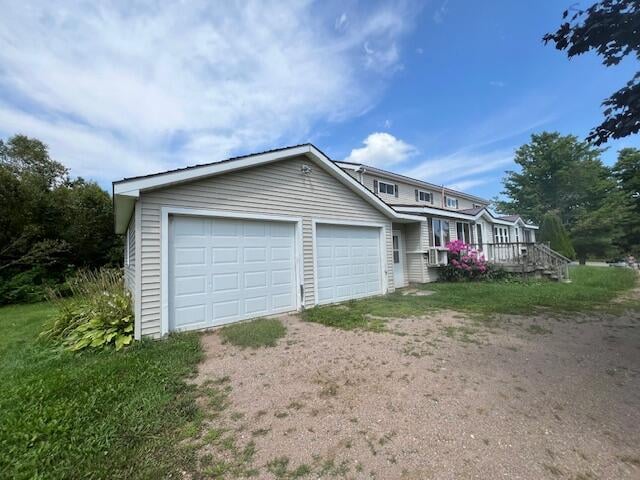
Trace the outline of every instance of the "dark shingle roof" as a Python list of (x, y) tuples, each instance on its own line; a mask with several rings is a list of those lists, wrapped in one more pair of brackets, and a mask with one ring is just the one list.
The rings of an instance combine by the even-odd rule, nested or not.
[(254, 156), (282, 151), (305, 146), (312, 146), (318, 150), (316, 147), (309, 143), (301, 144), (267, 150), (255, 153), (247, 154), (207, 163), (188, 166), (154, 173), (143, 175), (130, 177), (126, 177), (120, 180), (112, 182), (115, 184), (132, 180), (152, 177), (160, 175), (209, 166), (215, 164), (219, 164), (242, 159)]

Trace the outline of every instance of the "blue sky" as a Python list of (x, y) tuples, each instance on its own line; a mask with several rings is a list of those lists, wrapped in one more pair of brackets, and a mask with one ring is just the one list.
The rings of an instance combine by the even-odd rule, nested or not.
[[(638, 67), (631, 59), (616, 67), (604, 68), (593, 53), (569, 61), (563, 53), (541, 43), (541, 36), (559, 26), (563, 9), (574, 2), (552, 0), (535, 2), (438, 0), (389, 3), (357, 2), (224, 2), (186, 1), (168, 6), (154, 2), (87, 2), (83, 4), (56, 2), (12, 2), (4, 7), (0, 25), (0, 134), (3, 138), (18, 132), (39, 138), (49, 144), (53, 157), (69, 165), (73, 174), (93, 178), (110, 191), (111, 180), (182, 166), (219, 160), (229, 156), (310, 141), (335, 159), (361, 161), (490, 198), (499, 192), (504, 171), (513, 167), (513, 152), (535, 132), (554, 130), (583, 137), (602, 120), (600, 102), (627, 81)], [(610, 165), (621, 147), (640, 147), (637, 136), (610, 143), (602, 158)]]

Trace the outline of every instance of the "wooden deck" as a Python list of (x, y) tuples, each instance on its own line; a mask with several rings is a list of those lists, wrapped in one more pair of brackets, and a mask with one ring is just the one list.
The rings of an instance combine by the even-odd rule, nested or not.
[[(511, 243), (494, 243), (470, 244), (469, 246), (485, 256), (489, 263), (497, 265), (510, 272), (521, 274), (526, 277), (546, 277), (560, 281), (569, 281), (569, 264), (572, 260), (551, 249), (546, 243), (533, 243), (513, 242)], [(447, 264), (447, 253), (445, 248), (431, 248), (428, 257), (430, 266), (441, 266)]]

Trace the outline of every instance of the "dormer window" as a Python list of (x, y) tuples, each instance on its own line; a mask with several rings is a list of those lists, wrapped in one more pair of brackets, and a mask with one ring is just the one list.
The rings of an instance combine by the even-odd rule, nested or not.
[(394, 184), (387, 183), (382, 181), (374, 180), (374, 190), (378, 193), (382, 193), (393, 196), (398, 197), (398, 186)]
[(433, 196), (431, 192), (429, 192), (421, 190), (416, 189), (415, 191), (416, 201), (429, 203), (433, 203)]
[(458, 198), (446, 197), (446, 204), (447, 208), (458, 209)]

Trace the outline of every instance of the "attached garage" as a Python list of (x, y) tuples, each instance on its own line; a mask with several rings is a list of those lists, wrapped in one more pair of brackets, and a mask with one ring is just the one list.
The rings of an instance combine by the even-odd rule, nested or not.
[(206, 328), (250, 318), (296, 310), (298, 306), (296, 283), (295, 224), (291, 222), (282, 222), (227, 218), (217, 218), (177, 215), (169, 217), (169, 330), (189, 330)]
[(222, 161), (127, 179), (113, 183), (116, 232), (131, 234), (132, 260), (128, 262), (128, 285), (134, 295), (135, 338), (164, 336), (172, 331), (203, 329), (257, 317), (289, 312), (324, 304), (386, 293), (394, 288), (392, 225), (397, 222), (423, 222), (424, 218), (399, 213), (339, 167), (312, 145), (302, 145)]
[(323, 224), (318, 222), (315, 229), (316, 257), (317, 304), (321, 304), (337, 302), (379, 294), (383, 293), (383, 256), (381, 246), (385, 238), (381, 237), (382, 227)]

